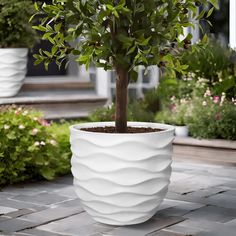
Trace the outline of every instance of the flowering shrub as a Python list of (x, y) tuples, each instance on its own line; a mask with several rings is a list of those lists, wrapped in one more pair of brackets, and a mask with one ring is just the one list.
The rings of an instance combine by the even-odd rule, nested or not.
[(41, 114), (32, 110), (27, 110), (23, 108), (11, 107), (1, 109), (0, 124), (0, 185), (22, 181), (27, 179), (38, 178), (52, 179), (56, 174), (68, 172), (70, 166), (69, 163), (69, 155), (63, 155), (57, 140), (58, 140), (57, 134), (54, 134), (48, 122), (42, 118)]
[(159, 112), (158, 111), (155, 117), (155, 121), (159, 123), (164, 123), (173, 125), (182, 126), (186, 125), (186, 118), (189, 114), (190, 100), (183, 98), (179, 100), (174, 96), (172, 96), (169, 102), (169, 103), (168, 107), (164, 107), (166, 108)]
[(232, 140), (236, 140), (236, 101), (233, 97), (231, 101), (225, 99), (225, 93), (222, 93), (221, 96), (216, 96), (212, 95), (210, 90), (208, 88), (202, 98), (196, 98), (193, 102), (191, 108), (191, 116), (188, 116), (187, 121), (189, 128), (190, 133), (193, 137), (202, 138), (220, 138)]

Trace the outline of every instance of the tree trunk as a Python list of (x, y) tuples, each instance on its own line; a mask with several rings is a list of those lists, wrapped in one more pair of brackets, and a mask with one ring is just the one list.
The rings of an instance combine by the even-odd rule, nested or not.
[(119, 133), (126, 133), (127, 131), (127, 109), (128, 103), (127, 105), (128, 89), (128, 70), (125, 69), (120, 67), (117, 67), (116, 70), (117, 74), (116, 83), (116, 114), (115, 118), (116, 132)]

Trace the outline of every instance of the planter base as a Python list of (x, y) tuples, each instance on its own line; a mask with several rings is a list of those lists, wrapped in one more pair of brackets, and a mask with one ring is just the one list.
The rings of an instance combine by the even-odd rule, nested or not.
[(71, 148), (73, 155), (71, 162), (74, 181), (75, 190), (80, 199), (85, 210), (96, 220), (102, 223), (114, 225), (129, 225), (141, 223), (151, 218), (156, 212), (167, 192), (171, 173), (172, 151), (172, 142), (174, 135), (174, 128), (171, 126), (153, 123), (129, 122), (129, 126), (164, 129), (163, 131), (147, 133), (123, 134), (99, 133), (80, 130), (82, 128), (114, 126), (114, 122), (91, 123), (76, 125), (71, 127)]

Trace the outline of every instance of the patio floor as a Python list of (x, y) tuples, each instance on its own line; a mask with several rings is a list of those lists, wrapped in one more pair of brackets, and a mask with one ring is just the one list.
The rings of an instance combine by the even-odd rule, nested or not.
[(42, 182), (6, 187), (0, 192), (0, 235), (14, 235), (55, 236), (57, 235), (76, 236), (172, 236), (194, 235), (211, 236), (236, 236), (236, 167), (197, 163), (182, 161), (174, 161), (173, 168), (172, 181), (167, 196), (156, 215), (150, 220), (143, 224), (125, 227), (114, 227), (97, 223), (83, 210), (73, 190), (71, 176), (62, 177), (52, 182)]

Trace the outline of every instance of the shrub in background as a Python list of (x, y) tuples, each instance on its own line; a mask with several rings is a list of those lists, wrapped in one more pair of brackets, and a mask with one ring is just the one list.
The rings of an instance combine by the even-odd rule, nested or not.
[(1, 11), (0, 18), (0, 48), (11, 48), (28, 47), (26, 48), (32, 47), (37, 37), (35, 31), (29, 22), (30, 17), (34, 14), (34, 9), (32, 1), (28, 0), (0, 0), (0, 13)]
[[(142, 100), (138, 101), (132, 101), (128, 106), (128, 121), (150, 122), (154, 120), (154, 113), (146, 109), (145, 105)], [(89, 120), (93, 122), (97, 122), (114, 121), (115, 119), (115, 107), (113, 103), (111, 106), (99, 108), (92, 112), (90, 116), (89, 115)]]
[(164, 123), (179, 126), (185, 126), (187, 122), (186, 123), (186, 118), (189, 114), (191, 111), (190, 101), (183, 99), (179, 100), (174, 97), (172, 97), (172, 101), (169, 105), (169, 106), (165, 108), (161, 111), (156, 113), (155, 120), (155, 121), (159, 123)]
[[(55, 177), (55, 175), (68, 172), (70, 168), (69, 157), (69, 150), (65, 140), (65, 135), (61, 135), (63, 132), (60, 126), (55, 133), (54, 133), (48, 122), (42, 118), (41, 114), (32, 110), (27, 110), (23, 108), (10, 107), (1, 109), (0, 124), (0, 185), (19, 182), (24, 180), (38, 178), (44, 178), (49, 180)], [(63, 148), (60, 150), (62, 142)], [(65, 154), (62, 153), (66, 150)]]
[(191, 115), (187, 119), (187, 123), (189, 127), (190, 134), (194, 137), (199, 138), (207, 138), (212, 139), (217, 138), (221, 139), (236, 140), (236, 100), (232, 99), (232, 101), (225, 100), (225, 92), (220, 96), (215, 96), (211, 95), (210, 90), (207, 91), (202, 98), (197, 98), (193, 101)]

